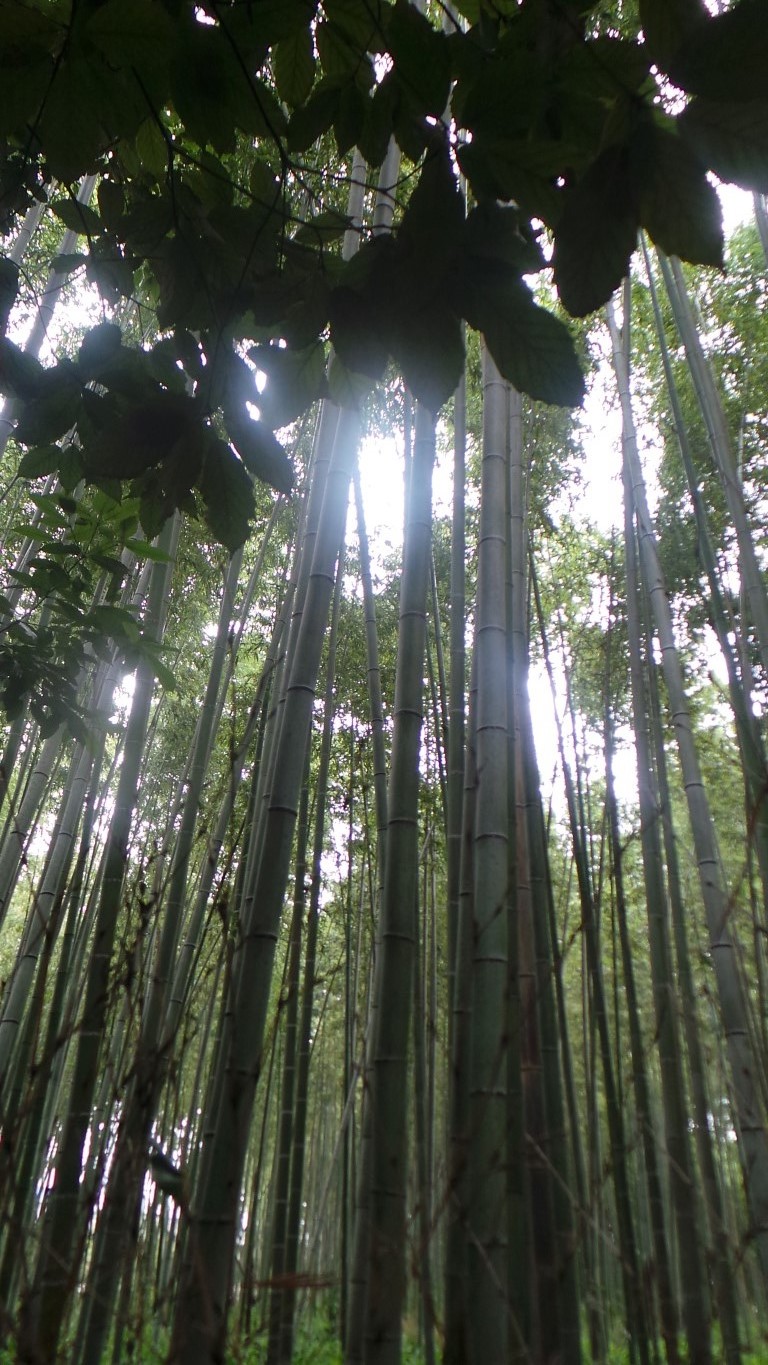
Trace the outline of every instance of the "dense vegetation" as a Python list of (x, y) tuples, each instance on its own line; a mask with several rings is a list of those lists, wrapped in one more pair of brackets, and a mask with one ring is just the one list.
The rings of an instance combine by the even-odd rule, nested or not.
[[(0, 960), (0, 1342), (12, 1361), (348, 1362), (720, 1362), (768, 1359), (768, 857), (765, 302), (768, 237), (768, 17), (762, 0), (738, 0), (717, 14), (699, 0), (463, 0), (453, 6), (378, 0), (8, 0), (0, 9), (0, 371), (2, 458)], [(403, 545), (389, 554), (366, 537), (372, 450), (404, 515)], [(754, 193), (754, 218), (725, 241), (713, 173)], [(581, 491), (597, 451), (606, 464), (597, 498)], [(452, 503), (433, 507), (433, 470)]]

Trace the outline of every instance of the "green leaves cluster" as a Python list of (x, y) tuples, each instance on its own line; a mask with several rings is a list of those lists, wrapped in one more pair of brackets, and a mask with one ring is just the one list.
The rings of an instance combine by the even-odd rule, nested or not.
[[(768, 190), (767, 16), (763, 0), (738, 0), (724, 15), (710, 16), (701, 0), (640, 0), (644, 41), (603, 27), (590, 0), (464, 0), (458, 7), (468, 26), (443, 27), (408, 0), (213, 0), (54, 0), (45, 6), (21, 0), (0, 9), (0, 221), (9, 222), (36, 197), (49, 197), (54, 215), (84, 239), (85, 249), (55, 262), (66, 273), (82, 268), (111, 309), (139, 300), (163, 337), (149, 351), (127, 346), (107, 324), (72, 364), (33, 374), (11, 347), (2, 352), (4, 387), (24, 404), (17, 439), (28, 447), (23, 472), (56, 468), (68, 488), (77, 474), (111, 485), (128, 480), (151, 530), (175, 507), (201, 507), (213, 532), (230, 548), (243, 541), (253, 505), (249, 473), (285, 493), (291, 488), (290, 464), (274, 434), (325, 393), (351, 402), (394, 361), (416, 396), (435, 410), (451, 395), (463, 360), (462, 321), (482, 331), (502, 373), (521, 390), (546, 401), (573, 405), (583, 393), (575, 355), (563, 323), (537, 305), (524, 278), (544, 265), (532, 219), (551, 232), (555, 283), (565, 309), (580, 317), (603, 303), (624, 276), (641, 227), (667, 252), (711, 266), (723, 263), (719, 205), (706, 171)], [(357, 145), (374, 171), (394, 138), (405, 159), (392, 237), (362, 237), (358, 258), (342, 262), (344, 158)], [(7, 323), (17, 283), (11, 262), (0, 262), (0, 324)], [(95, 205), (77, 203), (74, 182), (89, 172), (99, 177)], [(687, 94), (681, 113), (664, 112), (665, 79)], [(457, 182), (458, 168), (466, 178), (471, 209), (465, 218)], [(244, 356), (268, 377), (260, 396)], [(260, 424), (248, 417), (247, 402), (261, 409)], [(337, 354), (327, 370), (328, 340)]]
[(0, 594), (0, 705), (10, 719), (28, 713), (46, 736), (62, 725), (84, 742), (88, 733), (80, 689), (94, 659), (119, 659), (127, 671), (145, 658), (166, 685), (172, 686), (174, 680), (155, 641), (147, 635), (133, 611), (120, 604), (121, 591), (134, 556), (155, 557), (160, 553), (138, 537), (140, 505), (135, 498), (117, 502), (98, 489), (88, 497), (74, 498), (68, 493), (30, 493), (30, 522), (15, 525), (14, 532), (32, 546), (21, 567), (6, 571), (6, 591)]
[[(176, 508), (197, 514), (199, 505), (215, 537), (232, 551), (244, 542), (255, 509), (252, 475), (289, 494), (294, 476), (288, 457), (265, 423), (251, 420), (246, 405), (258, 399), (255, 375), (231, 347), (227, 350), (218, 339), (208, 345), (188, 334), (162, 339), (147, 351), (125, 346), (119, 326), (103, 322), (85, 334), (75, 361), (64, 359), (45, 369), (6, 338), (0, 342), (0, 389), (14, 397), (21, 408), (14, 439), (27, 448), (19, 466), (20, 475), (33, 479), (56, 472), (65, 491), (72, 492), (84, 478), (120, 503), (123, 483), (128, 481), (130, 496), (137, 499), (144, 534), (152, 537)], [(222, 439), (210, 413), (220, 406), (224, 411), (224, 429), (230, 441)]]
[(579, 404), (583, 391), (582, 375), (565, 325), (536, 304), (522, 275), (540, 271), (545, 261), (534, 234), (518, 209), (487, 202), (473, 208), (467, 216), (446, 148), (439, 143), (426, 158), (420, 179), (394, 236), (374, 238), (354, 258), (331, 298), (331, 337), (339, 359), (350, 368), (380, 379), (389, 356), (393, 356), (415, 397), (436, 412), (453, 392), (464, 364), (461, 319), (482, 331), (501, 373), (520, 389), (547, 402)]

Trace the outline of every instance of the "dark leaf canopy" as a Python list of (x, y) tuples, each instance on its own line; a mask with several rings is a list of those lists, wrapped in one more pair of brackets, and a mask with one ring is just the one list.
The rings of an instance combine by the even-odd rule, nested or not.
[[(7, 340), (0, 351), (0, 386), (18, 401), (25, 470), (48, 469), (58, 448), (69, 477), (139, 481), (143, 509), (155, 524), (175, 506), (201, 506), (210, 527), (229, 546), (247, 533), (245, 489), (253, 477), (286, 494), (293, 484), (290, 464), (275, 433), (327, 392), (352, 402), (394, 362), (417, 397), (435, 411), (451, 396), (463, 362), (462, 320), (482, 331), (503, 375), (533, 397), (560, 404), (579, 403), (583, 386), (566, 325), (536, 303), (524, 279), (545, 264), (536, 232), (553, 237), (555, 281), (564, 309), (579, 317), (602, 305), (624, 277), (641, 227), (667, 252), (701, 264), (722, 265), (720, 211), (706, 172), (767, 190), (768, 10), (762, 0), (740, 0), (714, 17), (700, 0), (640, 0), (643, 41), (600, 30), (596, 5), (578, 0), (462, 0), (460, 23), (446, 28), (407, 0), (83, 0), (21, 1), (0, 7), (0, 226), (6, 232), (33, 201), (42, 200), (83, 245), (55, 261), (64, 274), (82, 270), (110, 308), (135, 300), (154, 311), (157, 341), (150, 349), (132, 346), (111, 322), (91, 330), (76, 360), (43, 375)], [(391, 238), (361, 235), (358, 257), (342, 261), (348, 157), (357, 145), (368, 162), (371, 184), (393, 138), (404, 156)], [(6, 326), (19, 281), (13, 262), (0, 259), (0, 335)], [(665, 76), (685, 93), (681, 106), (663, 113)], [(78, 202), (78, 182), (91, 173), (98, 179), (92, 202)], [(267, 378), (258, 402), (253, 387), (257, 369)], [(469, 214), (459, 190), (458, 169), (466, 176)], [(329, 374), (329, 341), (337, 354)]]

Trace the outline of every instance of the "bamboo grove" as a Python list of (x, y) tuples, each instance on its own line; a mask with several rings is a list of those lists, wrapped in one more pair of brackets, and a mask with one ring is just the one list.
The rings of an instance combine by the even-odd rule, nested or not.
[[(7, 0), (0, 8), (0, 370), (2, 457), (0, 963), (0, 1347), (10, 1362), (356, 1362), (726, 1364), (768, 1359), (768, 856), (765, 309), (768, 245), (768, 21), (761, 1), (594, 4), (584, 0), (465, 0), (455, 6), (382, 0)], [(359, 458), (374, 447), (402, 512), (403, 546), (388, 556), (365, 533), (373, 506)], [(752, 192), (753, 218), (725, 244), (713, 173)], [(599, 524), (577, 506), (581, 464), (597, 442), (604, 463)]]

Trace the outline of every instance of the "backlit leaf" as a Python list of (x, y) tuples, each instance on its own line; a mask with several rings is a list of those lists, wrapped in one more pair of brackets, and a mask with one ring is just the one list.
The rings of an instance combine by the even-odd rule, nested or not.
[(96, 325), (87, 332), (82, 341), (78, 355), (78, 364), (83, 378), (87, 380), (98, 379), (106, 362), (113, 357), (122, 346), (122, 332), (116, 324), (105, 322)]
[(281, 493), (289, 495), (293, 489), (294, 478), (292, 465), (284, 449), (268, 427), (262, 421), (253, 421), (243, 410), (231, 409), (225, 413), (225, 424), (231, 440), (248, 471), (255, 477)]
[(302, 104), (309, 96), (314, 81), (315, 69), (315, 60), (310, 29), (302, 27), (276, 44), (272, 58), (272, 68), (278, 93), (281, 99), (292, 108)]
[(211, 441), (208, 448), (198, 486), (203, 500), (206, 520), (216, 539), (232, 553), (243, 545), (250, 531), (250, 522), (255, 514), (253, 486), (244, 466), (224, 441)]
[(654, 242), (667, 253), (697, 264), (723, 266), (723, 250), (722, 213), (717, 192), (707, 179), (701, 163), (681, 138), (650, 123), (640, 129), (632, 144), (632, 168), (636, 179), (641, 223), (648, 231)]
[(707, 12), (701, 0), (639, 0), (640, 21), (653, 59), (664, 69), (668, 69), (669, 64), (698, 26), (705, 21)]
[(175, 36), (173, 21), (163, 6), (154, 0), (108, 0), (94, 10), (84, 24), (84, 33), (92, 44), (109, 59), (113, 65), (146, 67), (147, 63), (167, 61)]
[(431, 307), (412, 312), (392, 336), (391, 342), (392, 354), (414, 398), (435, 415), (455, 391), (463, 370), (464, 360), (464, 346), (460, 321), (445, 304), (438, 302)]
[(24, 478), (33, 479), (51, 474), (58, 471), (61, 455), (61, 451), (58, 445), (51, 444), (43, 446), (36, 446), (26, 451), (19, 462), (18, 473)]
[(568, 329), (563, 322), (536, 304), (530, 290), (515, 271), (476, 259), (461, 281), (457, 300), (467, 321), (484, 335), (488, 347), (501, 374), (520, 391), (536, 399), (565, 406), (576, 406), (583, 400), (584, 380)]
[(768, 99), (739, 102), (724, 102), (697, 98), (690, 103), (678, 120), (678, 127), (704, 163), (726, 182), (734, 182), (746, 188), (768, 194)]
[(707, 98), (737, 101), (750, 100), (757, 92), (764, 92), (768, 81), (768, 7), (763, 0), (740, 0), (718, 15), (709, 17), (688, 36), (669, 69), (673, 79), (687, 91)]
[(8, 338), (0, 338), (0, 392), (24, 402), (32, 398), (39, 389), (43, 376), (43, 367), (36, 358), (23, 350)]
[(397, 81), (408, 100), (420, 114), (430, 114), (440, 117), (444, 114), (450, 88), (450, 56), (444, 35), (433, 27), (423, 14), (405, 0), (397, 0), (387, 24), (386, 35), (388, 49), (394, 61)]
[(595, 161), (580, 181), (564, 193), (562, 214), (555, 233), (554, 273), (559, 295), (566, 309), (574, 316), (584, 316), (604, 304), (626, 275), (637, 238), (639, 215), (630, 175), (626, 148), (608, 147)]

